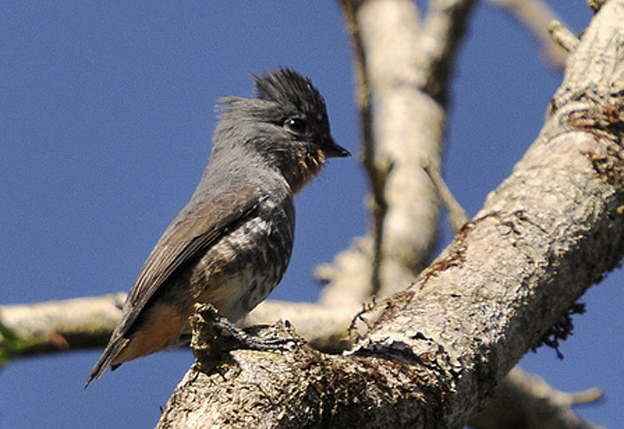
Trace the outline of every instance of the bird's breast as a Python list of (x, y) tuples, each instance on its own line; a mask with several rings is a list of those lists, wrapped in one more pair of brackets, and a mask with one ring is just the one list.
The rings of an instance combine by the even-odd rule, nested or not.
[(217, 308), (220, 313), (232, 321), (236, 321), (243, 317), (259, 303), (264, 300), (280, 281), (289, 262), (294, 240), (294, 211), (290, 200), (276, 203), (269, 200), (262, 203), (259, 209), (238, 227), (227, 234), (204, 255), (193, 269), (190, 279), (192, 294), (196, 302), (208, 302)]

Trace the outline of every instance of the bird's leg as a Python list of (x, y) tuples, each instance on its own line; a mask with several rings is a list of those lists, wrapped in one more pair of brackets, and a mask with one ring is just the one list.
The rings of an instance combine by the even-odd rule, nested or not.
[[(224, 335), (223, 337), (224, 341), (230, 350), (235, 349), (246, 349), (263, 351), (274, 350), (286, 350), (291, 348), (300, 341), (300, 338), (293, 336), (291, 332), (285, 333), (283, 329), (276, 333), (273, 326), (256, 326), (245, 329), (239, 328), (223, 316), (218, 316), (216, 323), (218, 327)], [(270, 336), (257, 334), (265, 334), (270, 333)], [(287, 328), (291, 328), (288, 324)], [(287, 336), (280, 336), (285, 334)]]
[(245, 329), (239, 328), (226, 318), (220, 315), (214, 307), (208, 304), (196, 304), (195, 313), (191, 320), (191, 324), (193, 328), (193, 337), (191, 345), (196, 352), (210, 352), (210, 354), (227, 352), (238, 349), (247, 349), (264, 351), (271, 350), (287, 350), (302, 340), (296, 335), (288, 322), (280, 322), (269, 327), (265, 326), (256, 326)]

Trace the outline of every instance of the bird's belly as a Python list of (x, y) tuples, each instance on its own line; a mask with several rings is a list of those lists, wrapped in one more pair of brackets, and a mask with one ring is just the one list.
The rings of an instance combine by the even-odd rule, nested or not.
[(206, 302), (216, 307), (222, 315), (235, 322), (243, 317), (268, 296), (281, 280), (289, 261), (293, 242), (292, 229), (288, 223), (267, 220), (259, 217), (247, 222), (241, 227), (233, 231), (212, 248), (193, 269), (190, 279), (192, 294), (195, 302)]

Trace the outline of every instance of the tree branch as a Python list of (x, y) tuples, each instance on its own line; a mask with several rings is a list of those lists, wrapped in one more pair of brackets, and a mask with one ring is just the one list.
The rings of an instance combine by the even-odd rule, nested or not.
[(549, 28), (552, 21), (562, 21), (544, 0), (488, 0), (493, 4), (506, 8), (512, 15), (530, 31), (542, 46), (543, 54), (546, 60), (553, 66), (559, 68), (564, 68), (566, 60), (570, 51), (560, 44), (556, 43), (550, 36), (550, 32)]
[(0, 337), (0, 363), (23, 357), (83, 349), (104, 347), (121, 316), (121, 310), (126, 294), (119, 293), (100, 297), (85, 298), (29, 304), (0, 306), (0, 324), (5, 332)]
[[(0, 306), (0, 347), (0, 364), (22, 358), (85, 349), (104, 348), (113, 330), (121, 318), (121, 310), (126, 294), (122, 292), (103, 296), (63, 300), (29, 304)], [(279, 301), (266, 301), (257, 307), (244, 322), (245, 326), (274, 323), (278, 317), (289, 321), (299, 327), (299, 334), (317, 349), (327, 351), (342, 351), (350, 346), (348, 331), (354, 316), (362, 307), (358, 304), (333, 307), (309, 303), (298, 303)]]
[[(320, 266), (315, 275), (327, 284), (322, 293), (321, 304), (337, 306), (344, 302), (361, 304), (370, 300), (371, 294), (386, 298), (414, 280), (415, 276), (431, 259), (437, 241), (438, 197), (429, 179), (419, 165), (422, 154), (439, 163), (443, 149), (448, 81), (451, 75), (453, 60), (474, 2), (469, 0), (432, 3), (425, 22), (421, 18), (418, 7), (410, 0), (388, 0), (378, 1), (340, 0), (354, 50), (358, 100), (362, 126), (364, 161), (373, 192), (371, 208), (371, 233), (367, 237), (355, 239), (350, 248), (339, 254), (332, 263)], [(375, 114), (370, 117), (371, 108)]]
[(470, 426), (480, 429), (493, 429), (504, 428), (527, 429), (537, 428), (548, 429), (604, 429), (580, 419), (572, 412), (571, 407), (580, 404), (592, 403), (601, 400), (604, 394), (600, 389), (594, 388), (582, 392), (566, 393), (555, 390), (539, 377), (527, 373), (516, 366), (507, 376), (498, 388), (494, 397), (478, 415), (470, 422)]
[[(398, 294), (366, 315), (370, 329), (350, 356), (330, 356), (296, 344), (280, 353), (242, 350), (226, 355), (223, 363), (203, 371), (192, 368), (173, 394), (161, 419), (160, 427), (185, 424), (195, 427), (224, 424), (237, 428), (244, 418), (244, 426), (281, 427), (462, 427), (482, 405), (500, 381), (527, 350), (539, 343), (564, 316), (586, 289), (618, 264), (624, 253), (624, 153), (621, 146), (624, 127), (624, 55), (620, 52), (624, 39), (624, 0), (608, 2), (595, 18), (569, 62), (565, 80), (553, 100), (544, 129), (509, 178), (489, 196), (483, 209), (407, 291)], [(274, 328), (264, 335), (294, 336), (286, 329)]]

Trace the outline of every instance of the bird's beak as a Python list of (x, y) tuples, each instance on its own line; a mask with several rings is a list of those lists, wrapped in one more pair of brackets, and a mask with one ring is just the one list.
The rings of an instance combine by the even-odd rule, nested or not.
[(336, 144), (332, 138), (329, 136), (322, 146), (322, 150), (327, 158), (336, 157), (346, 157), (352, 155), (349, 151), (342, 147)]

